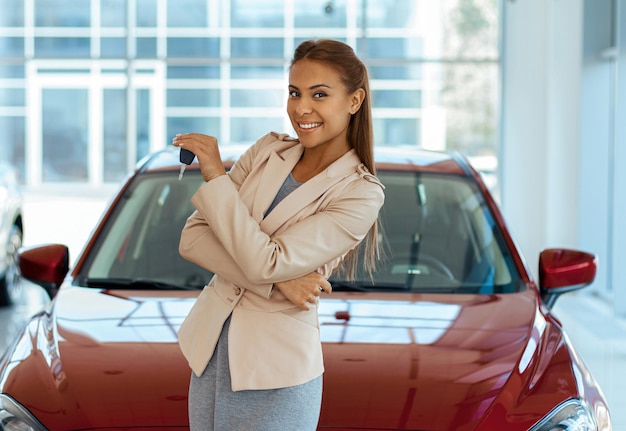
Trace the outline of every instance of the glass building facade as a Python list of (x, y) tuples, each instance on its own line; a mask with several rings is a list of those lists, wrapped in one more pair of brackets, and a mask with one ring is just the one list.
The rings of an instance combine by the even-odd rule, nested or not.
[(216, 135), (221, 145), (250, 144), (270, 130), (293, 133), (286, 114), (288, 64), (295, 48), (303, 39), (332, 38), (349, 43), (368, 66), (371, 81), (376, 145), (397, 146), (408, 145), (436, 149), (457, 149), (470, 156), (496, 156), (499, 90), (499, 13), (497, 0), (15, 0), (0, 0), (0, 158), (17, 166), (22, 182), (32, 187), (49, 183), (80, 183), (94, 185), (119, 182), (141, 157), (170, 143), (173, 135), (192, 131)]

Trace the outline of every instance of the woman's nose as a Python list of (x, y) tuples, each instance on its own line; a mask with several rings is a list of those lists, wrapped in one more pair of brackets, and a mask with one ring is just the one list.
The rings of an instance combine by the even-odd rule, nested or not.
[(297, 103), (295, 111), (297, 115), (301, 116), (310, 113), (312, 110), (310, 103), (304, 99), (300, 99)]

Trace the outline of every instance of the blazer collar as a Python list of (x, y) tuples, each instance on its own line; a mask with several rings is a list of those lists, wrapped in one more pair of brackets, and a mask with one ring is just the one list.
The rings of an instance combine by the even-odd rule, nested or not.
[(298, 144), (279, 153), (275, 152), (271, 153), (261, 176), (260, 183), (257, 190), (252, 209), (252, 215), (254, 219), (260, 222), (263, 218), (263, 214), (270, 205), (284, 181), (299, 160), (303, 152), (303, 147)]
[(270, 205), (287, 176), (293, 170), (303, 151), (301, 144), (287, 150), (281, 154), (273, 153), (270, 157), (263, 174), (253, 208), (254, 219), (261, 220), (260, 225), (263, 231), (269, 234), (273, 233), (285, 222), (296, 214), (303, 208), (317, 199), (331, 187), (347, 176), (356, 173), (356, 168), (361, 162), (353, 148), (320, 173), (303, 184), (280, 202), (266, 218), (262, 219), (263, 213)]

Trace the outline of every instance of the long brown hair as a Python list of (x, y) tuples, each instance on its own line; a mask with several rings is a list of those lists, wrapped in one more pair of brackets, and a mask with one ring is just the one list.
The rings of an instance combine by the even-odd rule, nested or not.
[[(360, 88), (364, 90), (365, 96), (358, 111), (351, 116), (348, 128), (347, 137), (350, 147), (354, 149), (360, 159), (372, 174), (376, 174), (373, 151), (374, 143), (368, 71), (365, 65), (358, 57), (350, 46), (342, 42), (328, 39), (303, 41), (296, 49), (290, 66), (303, 59), (321, 62), (333, 68), (339, 74), (348, 94), (352, 93)], [(365, 240), (364, 260), (363, 264), (364, 268), (371, 276), (376, 267), (376, 262), (380, 257), (380, 250), (378, 238), (378, 220), (372, 227)], [(358, 266), (359, 245), (347, 255), (344, 261), (344, 268), (348, 279), (354, 279)]]

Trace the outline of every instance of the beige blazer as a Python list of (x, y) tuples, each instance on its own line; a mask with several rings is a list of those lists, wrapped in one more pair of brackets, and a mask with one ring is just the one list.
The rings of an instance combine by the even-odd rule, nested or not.
[(316, 303), (308, 311), (303, 311), (296, 307), (278, 290), (271, 289), (274, 282), (292, 279), (316, 271), (328, 277), (341, 262), (342, 258), (362, 240), (372, 226), (384, 201), (383, 186), (363, 165), (352, 149), (322, 172), (302, 185), (279, 203), (267, 217), (263, 217), (285, 179), (300, 158), (303, 148), (298, 141), (285, 135), (271, 133), (258, 140), (235, 164), (227, 176), (221, 176), (202, 185), (190, 200), (196, 209), (188, 219), (181, 235), (179, 251), (184, 258), (216, 274), (203, 290), (181, 326), (178, 334), (180, 347), (195, 374), (202, 374), (212, 355), (225, 320), (232, 314), (229, 335), (229, 360), (233, 390), (268, 389), (292, 386), (307, 382), (323, 374), (323, 363)]

